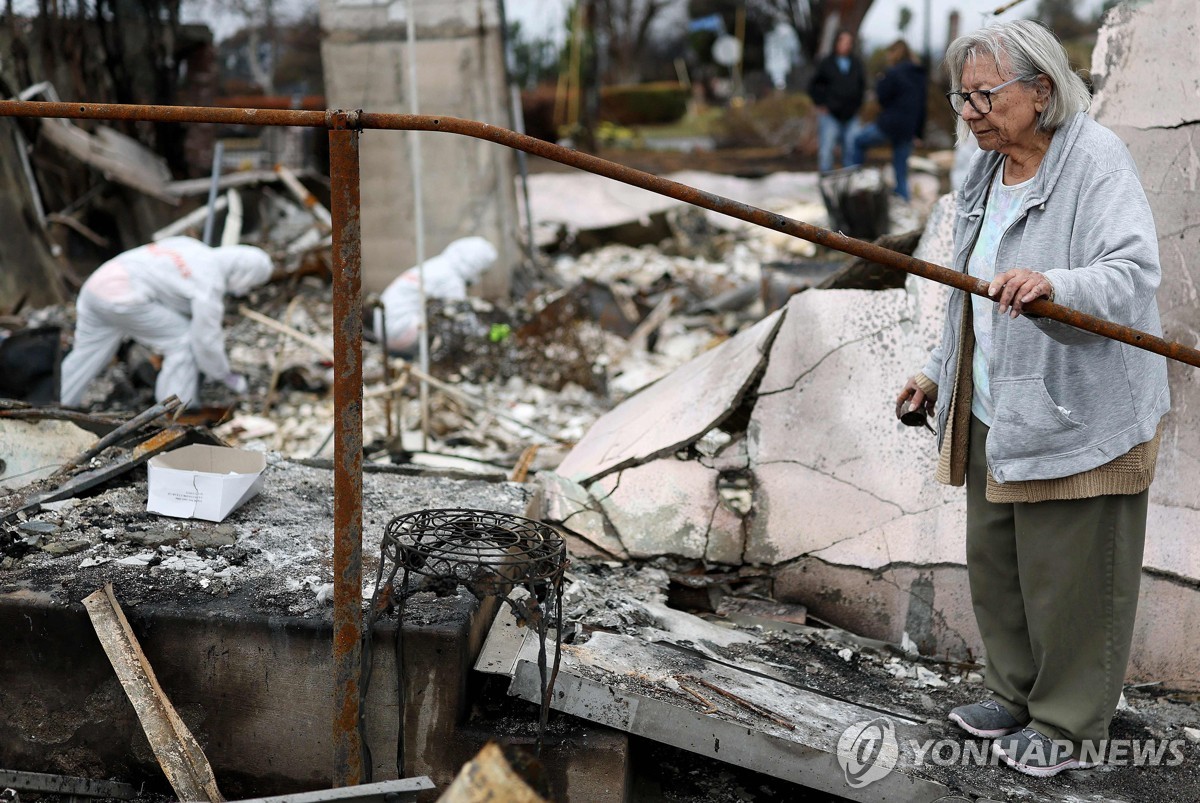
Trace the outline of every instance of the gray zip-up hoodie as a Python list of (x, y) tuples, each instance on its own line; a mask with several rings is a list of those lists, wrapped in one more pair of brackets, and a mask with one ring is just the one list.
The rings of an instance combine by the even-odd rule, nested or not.
[[(1091, 470), (1152, 439), (1170, 404), (1165, 357), (1043, 318), (993, 314), (993, 345), (988, 368), (995, 413), (986, 448), (989, 469), (996, 482), (1053, 479)], [(1001, 236), (996, 273), (1020, 266), (1042, 272), (1054, 287), (1056, 303), (1161, 337), (1162, 330), (1155, 295), (1161, 276), (1154, 220), (1128, 149), (1114, 133), (1080, 113), (1056, 131), (1027, 196), (1022, 216)], [(954, 269), (965, 272), (970, 251), (981, 226), (987, 191), (1003, 155), (985, 151), (977, 154), (959, 195), (955, 233)], [(949, 299), (942, 338), (922, 372), (941, 387), (935, 411), (939, 433), (944, 433), (960, 351), (958, 339), (966, 306), (964, 291), (953, 290)]]

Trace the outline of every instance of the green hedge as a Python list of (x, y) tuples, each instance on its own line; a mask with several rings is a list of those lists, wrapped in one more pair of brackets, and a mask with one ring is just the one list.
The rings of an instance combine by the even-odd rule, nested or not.
[(664, 124), (677, 121), (686, 114), (689, 91), (681, 84), (670, 82), (661, 82), (633, 85), (620, 85), (601, 88), (599, 119), (625, 126)]
[(816, 126), (811, 99), (804, 93), (783, 94), (775, 93), (765, 98), (730, 107), (712, 126), (713, 135), (719, 147), (786, 147), (805, 152), (811, 147), (814, 153), (816, 146)]

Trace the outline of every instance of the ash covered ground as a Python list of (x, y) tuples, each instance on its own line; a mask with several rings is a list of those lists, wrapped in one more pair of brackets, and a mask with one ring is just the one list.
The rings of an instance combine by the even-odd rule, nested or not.
[[(121, 603), (169, 603), (182, 606), (204, 606), (216, 599), (233, 598), (256, 613), (325, 616), (331, 603), (333, 514), (333, 471), (270, 456), (263, 491), (220, 523), (173, 519), (146, 512), (147, 488), (144, 468), (112, 482), (95, 496), (55, 503), (16, 526), (0, 576), (0, 592), (24, 588), (49, 593), (64, 604), (75, 603), (110, 581)], [(519, 484), (367, 472), (363, 479), (363, 552), (365, 597), (370, 598), (378, 566), (380, 543), (386, 525), (394, 516), (430, 508), (473, 508), (522, 515), (530, 490)]]

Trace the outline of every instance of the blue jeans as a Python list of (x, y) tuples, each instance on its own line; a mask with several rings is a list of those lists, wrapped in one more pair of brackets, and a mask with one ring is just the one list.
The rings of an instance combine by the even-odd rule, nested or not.
[(857, 115), (846, 121), (840, 121), (828, 112), (820, 115), (818, 125), (819, 148), (818, 153), (818, 167), (820, 172), (825, 173), (833, 170), (835, 146), (841, 145), (841, 157), (843, 165), (848, 165), (854, 136), (858, 128), (859, 121)]
[(893, 156), (893, 168), (895, 175), (895, 192), (907, 201), (910, 197), (907, 178), (908, 172), (907, 161), (913, 150), (913, 142), (912, 138), (895, 141), (890, 140), (875, 123), (870, 123), (860, 129), (854, 138), (849, 165), (860, 165), (864, 163), (866, 150), (872, 147), (890, 143)]

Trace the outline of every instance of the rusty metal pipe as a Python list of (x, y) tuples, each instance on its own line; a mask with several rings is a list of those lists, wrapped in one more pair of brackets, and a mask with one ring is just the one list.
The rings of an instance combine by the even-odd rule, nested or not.
[(363, 747), (359, 730), (360, 708), (362, 618), (362, 509), (363, 419), (360, 190), (359, 131), (347, 127), (353, 120), (348, 114), (335, 115), (329, 136), (330, 156), (333, 279), (335, 436), (334, 441), (334, 582), (333, 647), (335, 674), (333, 737), (334, 751), (333, 786), (357, 785), (363, 781)]
[(333, 117), (341, 112), (334, 111), (317, 111), (159, 105), (148, 105), (5, 100), (0, 102), (0, 116), (40, 118), (52, 118), (135, 121), (267, 126), (292, 126), (334, 128)]
[[(447, 116), (348, 112), (106, 104), (0, 101), (0, 116), (126, 120), (333, 128), (336, 115), (344, 115), (347, 128), (364, 129), (438, 131), (483, 139), (604, 176), (821, 245), (987, 298), (987, 283), (967, 275), (866, 242), (644, 172), (485, 123)], [(1030, 312), (1140, 348), (1200, 368), (1200, 351), (1041, 299), (1024, 306)]]

